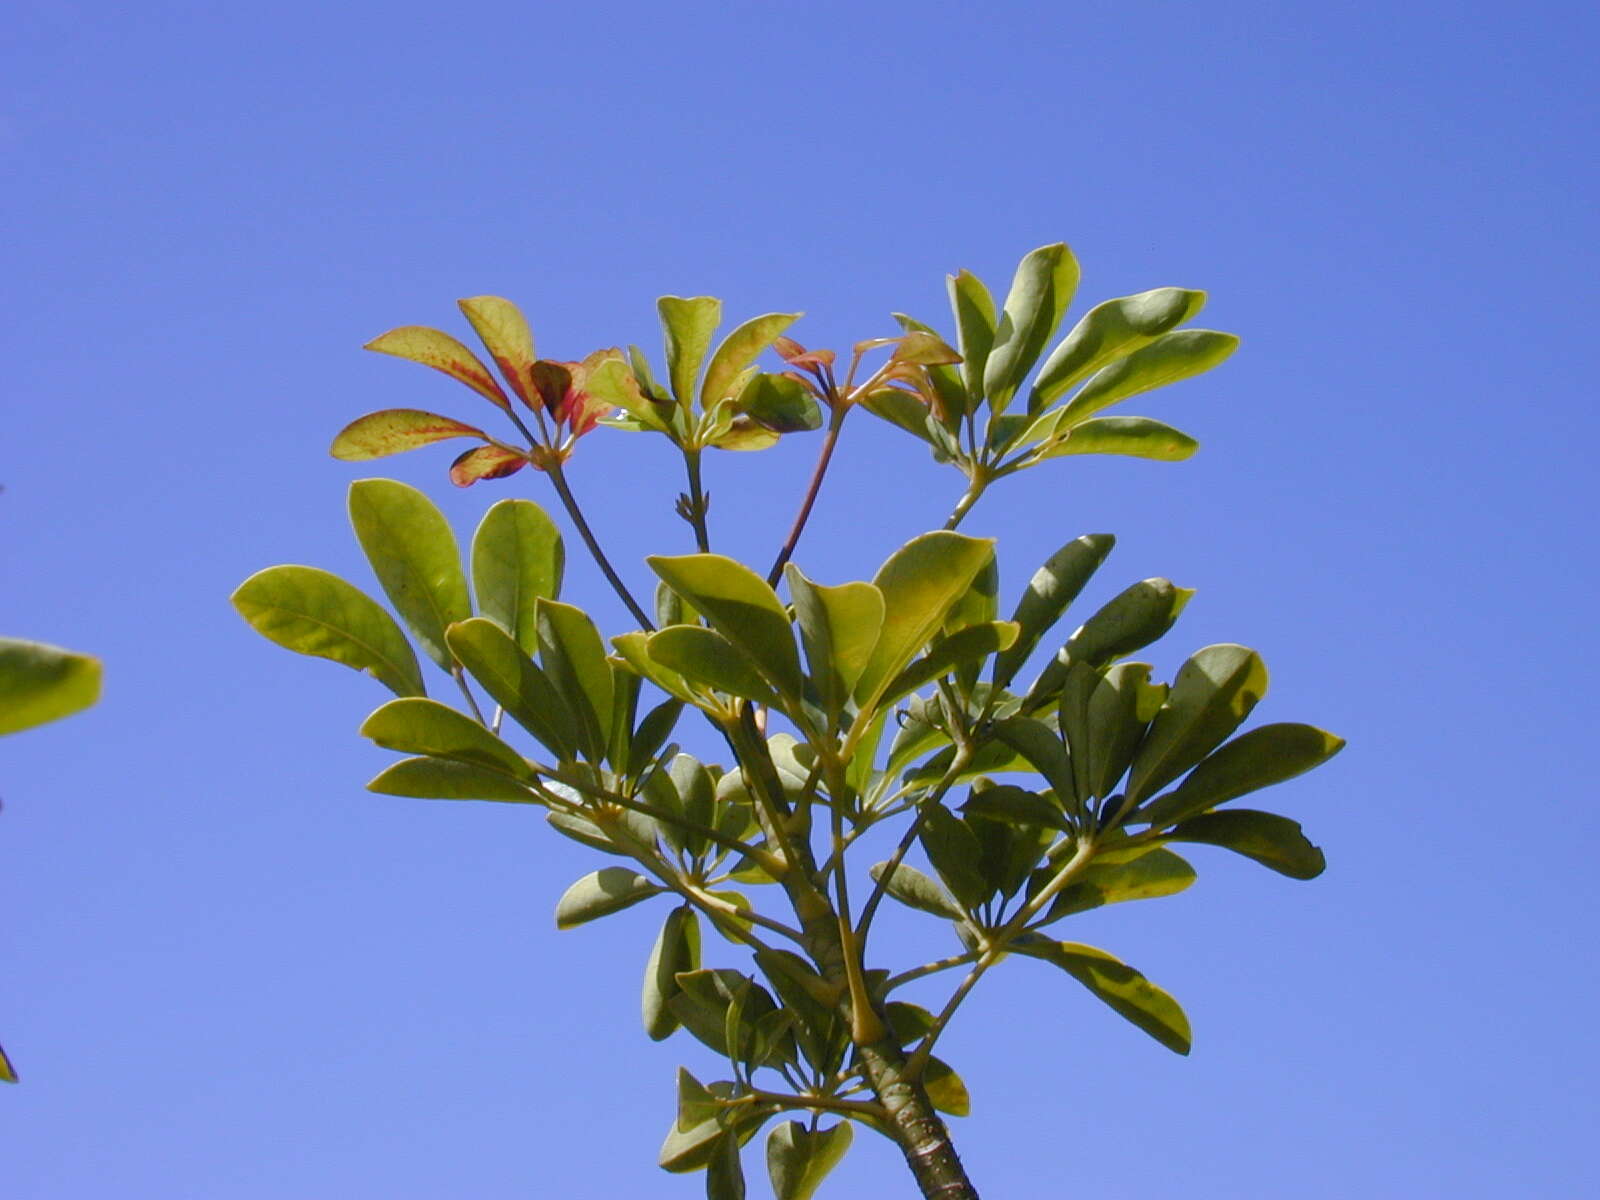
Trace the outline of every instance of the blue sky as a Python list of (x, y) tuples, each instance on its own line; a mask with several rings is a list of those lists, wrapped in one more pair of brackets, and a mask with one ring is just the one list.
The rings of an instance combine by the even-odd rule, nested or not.
[[(464, 331), (453, 300), (493, 292), (521, 302), (548, 356), (657, 339), (655, 297), (719, 294), (731, 316), (804, 308), (799, 340), (834, 346), (893, 331), (893, 309), (945, 326), (942, 276), (965, 266), (1001, 290), (1024, 251), (1064, 238), (1084, 265), (1080, 305), (1168, 283), (1211, 291), (1203, 323), (1244, 337), (1234, 360), (1143, 405), (1202, 439), (1192, 461), (1061, 460), (996, 488), (964, 528), (998, 538), (1007, 598), (1060, 542), (1103, 529), (1121, 541), (1084, 603), (1157, 573), (1200, 591), (1155, 661), (1167, 673), (1195, 646), (1241, 640), (1262, 650), (1275, 680), (1259, 719), (1313, 721), (1350, 738), (1343, 756), (1271, 797), (1327, 850), (1327, 874), (1297, 885), (1221, 852), (1195, 854), (1201, 882), (1180, 898), (1085, 916), (1070, 935), (1117, 952), (1178, 996), (1196, 1027), (1192, 1057), (1172, 1057), (1045, 968), (1001, 971), (973, 997), (947, 1044), (975, 1099), (953, 1132), (985, 1195), (1250, 1196), (1577, 1195), (1595, 1190), (1593, 867), (1593, 538), (1594, 14), (1590, 6), (1094, 3), (718, 5), (117, 5), (22, 0), (0, 54), (3, 400), (0, 629), (102, 654), (106, 696), (92, 713), (0, 744), (1, 1035), (25, 1082), (0, 1094), (0, 1158), (10, 1195), (31, 1198), (701, 1194), (653, 1165), (679, 1062), (711, 1074), (710, 1053), (682, 1038), (656, 1046), (638, 1031), (637, 984), (658, 914), (646, 908), (558, 936), (553, 901), (591, 862), (526, 809), (377, 798), (361, 787), (389, 758), (354, 735), (384, 691), (336, 666), (283, 654), (248, 631), (225, 599), (241, 578), (272, 562), (311, 562), (371, 585), (342, 511), (353, 468), (325, 456), (330, 435), (357, 413), (396, 404), (484, 415), (444, 378), (358, 350), (380, 330), (415, 322)], [(826, 581), (865, 577), (900, 542), (944, 520), (958, 483), (910, 441), (856, 417), (797, 561)], [(601, 431), (583, 444), (571, 474), (619, 564), (638, 582), (644, 553), (690, 547), (668, 505), (680, 485), (662, 446)], [(710, 464), (717, 548), (768, 560), (815, 450), (799, 439), (763, 456), (720, 456)], [(378, 465), (435, 496), (464, 536), (498, 496), (549, 498), (529, 475), (456, 493), (441, 449)], [(827, 1195), (909, 1194), (893, 1147), (862, 1136)], [(618, 632), (624, 618), (575, 548), (567, 593)]]

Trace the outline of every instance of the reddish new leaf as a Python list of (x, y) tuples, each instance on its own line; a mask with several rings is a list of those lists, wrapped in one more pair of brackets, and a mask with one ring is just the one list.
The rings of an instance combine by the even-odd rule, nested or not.
[(405, 326), (386, 332), (365, 345), (365, 349), (392, 355), (432, 367), (467, 385), (504, 410), (510, 411), (510, 402), (488, 369), (467, 346), (442, 331), (423, 326)]
[(528, 464), (527, 458), (522, 454), (497, 446), (490, 445), (471, 450), (461, 455), (452, 463), (449, 474), (452, 483), (459, 487), (466, 487), (480, 480), (501, 478), (515, 473)]
[(458, 305), (497, 364), (503, 376), (520, 398), (531, 407), (537, 407), (536, 393), (530, 370), (536, 359), (533, 336), (524, 316), (515, 304), (497, 296), (479, 296), (458, 301)]
[(446, 439), (468, 436), (482, 438), (486, 436), (482, 430), (450, 418), (421, 410), (407, 409), (391, 409), (367, 414), (347, 425), (334, 439), (330, 451), (333, 457), (346, 461), (362, 461), (396, 454)]

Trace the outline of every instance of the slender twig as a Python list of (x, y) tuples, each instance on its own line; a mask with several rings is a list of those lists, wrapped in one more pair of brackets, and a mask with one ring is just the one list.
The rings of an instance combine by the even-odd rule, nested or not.
[(942, 528), (947, 531), (954, 531), (984, 492), (988, 482), (981, 472), (976, 472), (972, 478), (969, 486)]
[(795, 550), (810, 516), (839, 437), (839, 433), (850, 406), (840, 402), (833, 407), (827, 431), (804, 498), (786, 539), (767, 576), (768, 585), (775, 587), (782, 575), (783, 569)]
[(551, 460), (546, 467), (546, 471), (566, 510), (595, 561), (616, 593), (645, 631), (653, 631), (655, 627), (612, 567), (599, 545), (566, 481), (560, 464)]
[(748, 1103), (769, 1103), (778, 1104), (786, 1108), (799, 1108), (847, 1114), (858, 1114), (883, 1119), (887, 1117), (886, 1110), (877, 1102), (851, 1101), (813, 1095), (787, 1095), (759, 1090), (753, 1090), (739, 1099)]
[(934, 1044), (966, 997), (988, 969), (1003, 957), (1010, 942), (1025, 927), (1027, 922), (1084, 869), (1093, 859), (1097, 845), (1091, 837), (1085, 837), (1079, 843), (1074, 853), (1044, 888), (1000, 929), (985, 939), (985, 946), (969, 974), (961, 982), (907, 1062), (906, 1071), (914, 1079), (925, 1065)]
[(707, 518), (708, 502), (702, 487), (701, 472), (701, 450), (684, 449), (684, 457), (689, 489), (689, 518), (695, 534), (697, 549), (703, 553), (709, 552), (710, 546)]
[(458, 664), (451, 668), (451, 673), (459, 687), (472, 711), (473, 715), (480, 725), (488, 727), (488, 723), (485, 719), (476, 699), (466, 681), (464, 669)]
[[(770, 852), (719, 832), (711, 827), (681, 816), (670, 814), (619, 794), (566, 775), (558, 770), (535, 762), (533, 766), (536, 772), (554, 781), (597, 800), (630, 810), (702, 837), (728, 850), (740, 853), (765, 867), (772, 856)], [(576, 806), (541, 786), (538, 793), (547, 801), (553, 797), (561, 806), (587, 818), (589, 814), (580, 806)]]
[(958, 955), (927, 963), (894, 976), (887, 980), (884, 986), (885, 994), (905, 984), (951, 968), (976, 961), (983, 954), (979, 949)]
[(914, 843), (931, 806), (939, 802), (972, 760), (975, 749), (968, 743), (958, 745), (949, 767), (936, 786), (917, 807), (917, 813), (875, 883), (875, 887), (862, 911), (861, 919), (856, 928), (856, 936), (864, 946), (873, 917), (887, 890), (889, 880)]

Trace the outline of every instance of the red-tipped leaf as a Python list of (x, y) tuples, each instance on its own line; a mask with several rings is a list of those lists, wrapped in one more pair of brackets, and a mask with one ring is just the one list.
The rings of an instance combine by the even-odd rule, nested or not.
[(504, 410), (510, 411), (510, 402), (488, 369), (467, 346), (442, 331), (423, 326), (405, 326), (386, 332), (365, 345), (366, 349), (414, 361), (438, 370), (465, 384)]
[(537, 392), (533, 384), (531, 369), (536, 359), (533, 335), (520, 309), (510, 301), (494, 296), (480, 296), (459, 300), (458, 306), (472, 325), (506, 380), (521, 399), (532, 408), (538, 407)]
[(466, 487), (480, 480), (501, 478), (513, 474), (528, 465), (526, 457), (516, 452), (497, 446), (490, 445), (468, 451), (460, 456), (452, 463), (449, 474), (452, 483), (459, 487)]
[(414, 409), (390, 409), (367, 414), (350, 423), (334, 438), (330, 451), (333, 457), (345, 461), (362, 461), (388, 456), (456, 437), (486, 437), (480, 429), (441, 415)]

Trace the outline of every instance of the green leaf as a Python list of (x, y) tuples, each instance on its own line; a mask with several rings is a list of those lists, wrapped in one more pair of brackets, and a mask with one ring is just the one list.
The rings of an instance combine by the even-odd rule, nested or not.
[(919, 839), (930, 862), (956, 899), (967, 911), (975, 908), (989, 898), (992, 890), (988, 885), (981, 870), (981, 846), (977, 837), (967, 825), (937, 802), (928, 802), (921, 809), (923, 820)]
[(2, 1047), (0, 1047), (0, 1082), (18, 1083), (18, 1077), (12, 1064)]
[(370, 597), (335, 575), (316, 568), (290, 565), (267, 568), (251, 576), (231, 595), (233, 605), (256, 631), (284, 648), (303, 654), (330, 659), (372, 675), (399, 696), (424, 696), (425, 689), (414, 652), (394, 620)]
[(672, 1173), (686, 1173), (705, 1168), (723, 1144), (724, 1128), (718, 1117), (712, 1117), (686, 1131), (680, 1131), (674, 1123), (658, 1154), (658, 1163), (665, 1170)]
[(993, 556), (994, 539), (976, 539), (944, 530), (922, 535), (898, 549), (879, 570), (873, 582), (885, 599), (885, 617), (882, 631), (853, 694), (864, 710), (874, 706), (878, 694), (924, 647)]
[[(750, 978), (730, 968), (685, 971), (676, 977), (680, 990), (669, 1002), (674, 1013), (691, 1034), (717, 1053), (744, 1059), (752, 1048), (756, 1022), (778, 1008), (771, 994)], [(731, 1045), (726, 1035), (731, 1010), (735, 1015), (734, 1023), (738, 1032), (738, 1046)], [(770, 1065), (775, 1065), (782, 1055), (776, 1050)]]
[(1116, 540), (1111, 534), (1090, 534), (1077, 538), (1054, 553), (1033, 576), (1018, 603), (1012, 619), (1020, 628), (1018, 639), (996, 659), (994, 682), (1002, 687), (1008, 684), (1037, 645), (1043, 634), (1057, 622), (1113, 548)]
[(711, 553), (673, 557), (653, 556), (646, 559), (654, 571), (710, 622), (711, 626), (751, 661), (770, 685), (787, 698), (797, 701), (802, 691), (800, 664), (787, 611), (771, 587), (758, 575), (733, 559)]
[(695, 393), (695, 383), (715, 330), (721, 319), (721, 301), (712, 297), (683, 298), (666, 295), (658, 300), (658, 311), (663, 328), (668, 375), (674, 396), (686, 412), (691, 404)]
[(1145, 346), (1194, 316), (1205, 303), (1205, 292), (1168, 287), (1103, 302), (1089, 311), (1044, 362), (1030, 395), (1030, 412), (1039, 410), (1100, 367)]
[(971, 1105), (969, 1092), (959, 1075), (946, 1063), (934, 1056), (928, 1056), (921, 1082), (935, 1109), (953, 1116), (964, 1117), (970, 1115)]
[(1072, 764), (1065, 745), (1059, 737), (1041, 722), (1026, 717), (1013, 717), (994, 722), (994, 734), (1000, 741), (1014, 749), (1042, 776), (1057, 795), (1065, 800), (1076, 796)]
[(740, 393), (736, 405), (737, 409), (754, 420), (764, 428), (778, 434), (816, 430), (822, 426), (822, 415), (818, 403), (804, 384), (791, 376), (779, 374), (755, 374)]
[(701, 385), (700, 396), (702, 408), (708, 412), (718, 403), (733, 393), (736, 379), (801, 313), (772, 313), (750, 319), (734, 329), (713, 353)]
[(878, 699), (878, 705), (887, 705), (902, 696), (916, 690), (962, 666), (975, 663), (1012, 644), (1017, 636), (1018, 626), (1011, 622), (996, 621), (967, 627), (959, 632), (939, 640), (928, 655), (911, 663), (890, 682)]
[(964, 815), (1002, 823), (1015, 828), (1045, 827), (1071, 833), (1071, 827), (1057, 806), (1043, 796), (1016, 786), (992, 784), (981, 788), (975, 785), (966, 803), (960, 807)]
[(536, 794), (496, 769), (489, 769), (474, 763), (431, 757), (414, 757), (395, 762), (367, 784), (367, 790), (380, 794), (412, 798), (490, 801), (517, 803), (543, 803)]
[(675, 625), (649, 636), (648, 653), (653, 660), (678, 673), (691, 683), (754, 701), (763, 705), (779, 707), (779, 699), (750, 662), (730, 641), (714, 630), (699, 626)]
[(677, 1073), (677, 1109), (676, 1128), (679, 1133), (686, 1133), (705, 1122), (713, 1119), (724, 1109), (721, 1101), (688, 1071), (680, 1066)]
[(1053, 922), (1067, 916), (1110, 904), (1173, 895), (1186, 889), (1195, 881), (1196, 873), (1182, 857), (1172, 852), (1156, 848), (1127, 861), (1104, 863), (1095, 861), (1057, 894), (1041, 923)]
[(366, 555), (387, 596), (423, 648), (443, 670), (450, 671), (455, 665), (445, 641), (445, 627), (472, 615), (458, 547), (446, 518), (423, 493), (405, 484), (385, 479), (370, 479), (354, 482), (349, 489), (350, 521)]
[(994, 334), (994, 343), (985, 365), (983, 391), (996, 415), (1003, 411), (1054, 333), (1072, 300), (1079, 278), (1079, 265), (1065, 244), (1059, 243), (1031, 251), (1020, 263)]
[(1239, 345), (1239, 339), (1234, 335), (1207, 330), (1178, 330), (1160, 336), (1139, 350), (1103, 368), (1094, 375), (1062, 411), (1055, 430), (1059, 433), (1110, 406), (1138, 394), (1203, 373), (1227, 359)]
[[(964, 919), (965, 914), (958, 903), (936, 880), (902, 863), (896, 867), (885, 888), (886, 893), (903, 904), (939, 916), (959, 921)], [(882, 878), (887, 862), (880, 862), (869, 868), (869, 875), (876, 882)]]
[(995, 338), (997, 316), (994, 302), (986, 286), (973, 273), (963, 270), (946, 278), (952, 311), (958, 330), (958, 349), (962, 357), (961, 375), (973, 408), (982, 397), (985, 369)]
[(883, 626), (885, 607), (883, 595), (874, 585), (859, 581), (831, 587), (813, 583), (791, 562), (784, 569), (811, 675), (823, 709), (834, 719), (842, 713), (851, 692), (869, 662)]
[(1205, 813), (1180, 822), (1164, 836), (1166, 840), (1211, 844), (1235, 851), (1293, 879), (1308, 880), (1321, 874), (1326, 864), (1323, 852), (1305, 837), (1299, 823), (1278, 815), (1250, 810), (1234, 809)]
[(747, 1192), (741, 1163), (739, 1139), (725, 1133), (707, 1165), (706, 1192), (707, 1200), (745, 1200)]
[(503, 410), (509, 412), (511, 407), (509, 400), (488, 369), (468, 347), (450, 335), (436, 329), (420, 326), (406, 326), (391, 330), (368, 342), (363, 348), (427, 365), (448, 375), (471, 388)]
[(1132, 763), (1127, 794), (1135, 806), (1198, 763), (1233, 733), (1268, 689), (1267, 669), (1257, 653), (1239, 644), (1218, 644), (1198, 650), (1179, 670), (1165, 704), (1157, 714)]
[(540, 657), (544, 670), (575, 716), (581, 749), (590, 760), (597, 763), (606, 753), (613, 701), (613, 685), (611, 668), (598, 633), (591, 619), (579, 608), (542, 597), (536, 601), (536, 622), (540, 645)]
[(931, 444), (935, 441), (929, 427), (930, 417), (927, 402), (912, 393), (897, 387), (886, 386), (874, 390), (863, 398), (860, 403), (870, 412)]
[(498, 705), (560, 759), (568, 762), (575, 757), (579, 734), (569, 707), (548, 677), (498, 624), (482, 616), (449, 626), (445, 637), (452, 653)]
[(532, 655), (538, 647), (535, 601), (539, 598), (558, 599), (563, 575), (565, 555), (560, 532), (545, 511), (533, 501), (506, 498), (489, 507), (474, 536), (471, 553), (473, 584), (480, 612), (510, 634), (525, 651)]
[(20, 639), (0, 638), (0, 734), (13, 733), (63, 718), (89, 707), (100, 697), (102, 666), (98, 659), (42, 643)]
[(675, 978), (678, 974), (698, 969), (700, 958), (700, 934), (698, 920), (692, 907), (685, 905), (669, 911), (652, 949), (645, 972), (641, 1001), (642, 1020), (647, 1035), (654, 1041), (663, 1040), (678, 1028), (679, 1022), (670, 1007), (670, 1001), (680, 990)]
[(1016, 951), (1049, 962), (1065, 971), (1116, 1012), (1169, 1049), (1186, 1056), (1191, 1049), (1191, 1031), (1187, 1018), (1178, 1004), (1167, 992), (1153, 984), (1141, 973), (1103, 950), (1077, 943), (1053, 941), (1040, 935), (1026, 935), (1011, 944)]
[(842, 1121), (830, 1128), (812, 1131), (799, 1121), (789, 1121), (776, 1126), (769, 1135), (766, 1147), (767, 1167), (776, 1200), (811, 1200), (827, 1175), (842, 1159), (851, 1145), (853, 1134), (850, 1122)]
[(646, 899), (662, 893), (664, 889), (638, 873), (621, 867), (609, 866), (587, 874), (571, 885), (558, 901), (555, 915), (557, 928), (564, 930), (628, 908)]
[(648, 643), (650, 636), (639, 630), (612, 637), (612, 645), (629, 669), (655, 684), (670, 695), (684, 702), (698, 705), (701, 699), (682, 675), (657, 662), (649, 656)]
[(487, 438), (482, 430), (453, 419), (422, 410), (408, 409), (388, 409), (364, 415), (349, 424), (337, 434), (330, 448), (331, 457), (344, 461), (364, 461), (400, 453), (444, 440), (460, 437)]
[(477, 764), (501, 771), (518, 779), (532, 779), (534, 773), (525, 760), (503, 741), (477, 722), (452, 708), (429, 699), (412, 697), (390, 701), (372, 713), (362, 725), (359, 733), (387, 749)]
[(672, 697), (654, 706), (631, 733), (625, 775), (631, 779), (638, 779), (645, 773), (670, 736), (683, 710), (683, 702)]
[[(557, 832), (581, 844), (604, 853), (626, 855), (625, 851), (612, 841), (600, 827), (586, 818), (559, 810), (552, 809), (546, 813), (546, 820)], [(548, 791), (563, 791), (564, 784), (548, 784)], [(578, 794), (572, 789), (564, 789), (572, 793), (571, 798), (576, 800)]]
[(1175, 587), (1169, 579), (1153, 578), (1134, 584), (1107, 603), (1077, 629), (1065, 645), (1047, 665), (1029, 689), (1024, 706), (1025, 711), (1034, 710), (1060, 694), (1074, 666), (1079, 663), (1097, 671), (1165, 635), (1194, 594), (1194, 590)]
[(1089, 419), (1068, 429), (1063, 437), (1046, 444), (1041, 454), (1042, 459), (1081, 454), (1113, 454), (1162, 461), (1182, 461), (1192, 456), (1200, 448), (1197, 440), (1179, 430), (1154, 419), (1128, 416)]
[(1181, 821), (1243, 795), (1288, 780), (1325, 762), (1346, 745), (1342, 738), (1310, 725), (1282, 723), (1258, 727), (1231, 741), (1200, 762), (1175, 790), (1159, 797), (1134, 817), (1136, 821), (1158, 827)]
[(1150, 684), (1151, 664), (1121, 662), (1107, 669), (1090, 696), (1086, 708), (1086, 736), (1084, 781), (1088, 795), (1103, 798), (1109, 796), (1129, 766), (1150, 722), (1165, 700), (1168, 690), (1165, 685)]
[(613, 350), (589, 368), (583, 388), (593, 398), (612, 410), (621, 409), (640, 426), (660, 432), (671, 432), (667, 409), (647, 397), (635, 372), (621, 356), (620, 351)]
[(1165, 578), (1150, 578), (1130, 586), (1095, 613), (1069, 639), (1063, 651), (1067, 657), (1098, 669), (1157, 640), (1169, 630), (1194, 594), (1194, 589), (1179, 588)]

